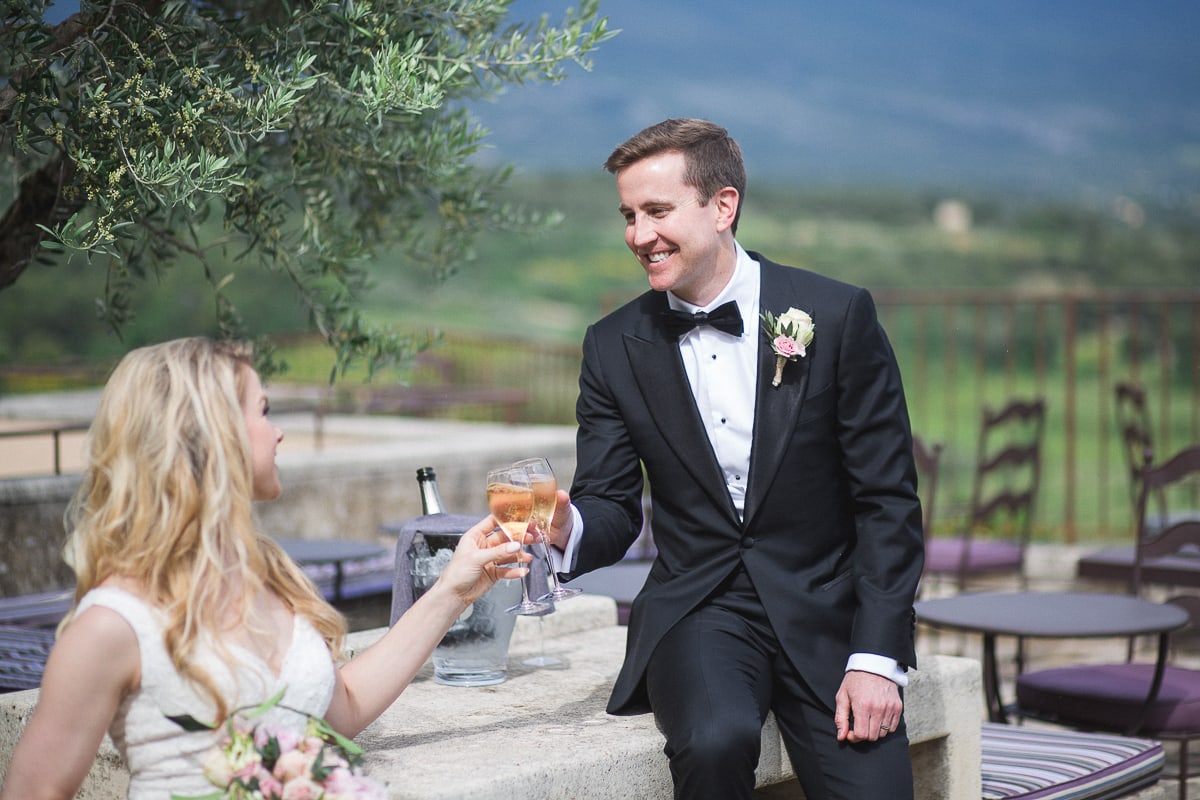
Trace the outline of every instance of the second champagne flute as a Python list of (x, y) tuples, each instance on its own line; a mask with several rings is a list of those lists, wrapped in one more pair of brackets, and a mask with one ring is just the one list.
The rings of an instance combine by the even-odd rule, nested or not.
[[(509, 539), (524, 545), (533, 509), (533, 490), (528, 476), (524, 470), (507, 467), (490, 470), (487, 476), (487, 493), (489, 509)], [(549, 603), (530, 600), (527, 582), (521, 578), (522, 600), (505, 611), (515, 614), (531, 614), (544, 612), (551, 607)]]
[(553, 566), (548, 543), (545, 537), (549, 529), (556, 505), (557, 493), (557, 483), (555, 474), (547, 458), (536, 457), (515, 462), (514, 467), (523, 469), (529, 477), (534, 498), (532, 517), (532, 524), (538, 541), (542, 547), (547, 569), (548, 592), (537, 599), (541, 601), (555, 601), (567, 599), (581, 593), (581, 589), (562, 586), (558, 579)]

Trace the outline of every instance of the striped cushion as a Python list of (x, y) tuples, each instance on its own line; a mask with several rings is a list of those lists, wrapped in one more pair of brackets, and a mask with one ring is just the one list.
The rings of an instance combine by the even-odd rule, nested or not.
[(1110, 800), (1157, 782), (1162, 773), (1164, 758), (1161, 742), (1114, 735), (1038, 729), (984, 722), (982, 732), (982, 800)]
[(55, 629), (29, 628), (21, 626), (0, 625), (0, 693), (12, 691), (39, 688), (46, 660), (55, 640)]

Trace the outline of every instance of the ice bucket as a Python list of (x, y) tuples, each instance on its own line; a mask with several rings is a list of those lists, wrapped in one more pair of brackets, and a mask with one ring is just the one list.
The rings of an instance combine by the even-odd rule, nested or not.
[[(504, 611), (519, 601), (521, 596), (520, 582), (514, 580), (502, 580), (465, 610), (450, 628), (433, 653), (434, 678), (437, 683), (456, 686), (482, 686), (500, 683), (506, 679), (509, 644), (517, 617)], [(393, 592), (392, 623), (435, 582), (448, 562), (463, 532), (479, 519), (462, 515), (435, 514), (413, 520), (401, 529), (397, 552), (397, 567)]]

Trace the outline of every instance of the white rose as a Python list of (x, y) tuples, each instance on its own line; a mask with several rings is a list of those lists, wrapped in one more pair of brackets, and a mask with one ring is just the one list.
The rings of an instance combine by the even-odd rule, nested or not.
[(815, 328), (812, 318), (807, 312), (791, 307), (777, 319), (782, 331), (790, 336), (802, 347), (806, 347), (813, 340)]

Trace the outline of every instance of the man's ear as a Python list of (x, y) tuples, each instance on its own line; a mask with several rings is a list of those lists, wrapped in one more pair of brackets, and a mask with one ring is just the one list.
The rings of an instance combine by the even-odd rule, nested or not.
[(712, 199), (716, 213), (717, 228), (719, 232), (723, 232), (731, 227), (736, 219), (740, 201), (739, 191), (732, 187), (724, 187), (715, 194)]

